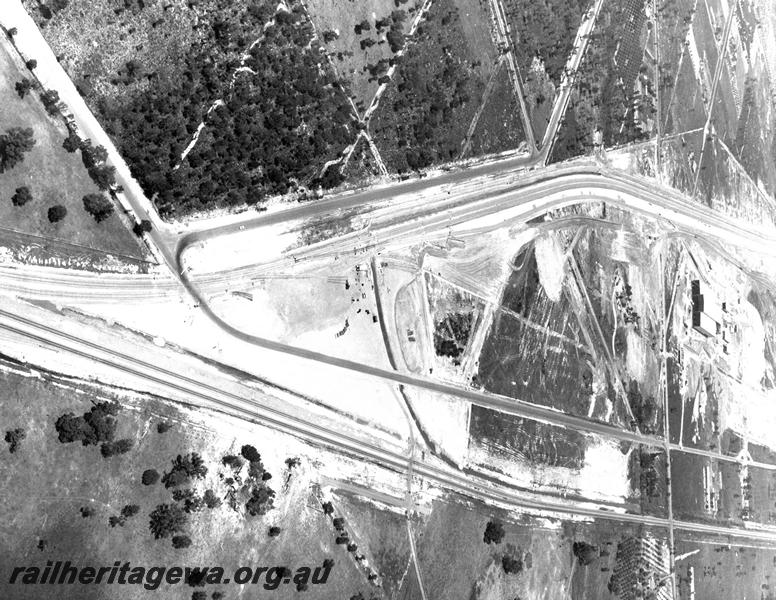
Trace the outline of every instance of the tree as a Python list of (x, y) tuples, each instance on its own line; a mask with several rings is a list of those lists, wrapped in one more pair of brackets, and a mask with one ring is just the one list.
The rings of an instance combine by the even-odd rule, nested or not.
[(403, 32), (399, 29), (392, 28), (387, 34), (386, 37), (392, 52), (396, 53), (403, 47), (405, 39)]
[(166, 433), (168, 431), (173, 427), (172, 423), (171, 423), (164, 421), (157, 424), (157, 432), (160, 434)]
[(324, 512), (324, 514), (329, 515), (333, 514), (334, 510), (333, 504), (329, 501), (322, 503), (322, 508)]
[(492, 520), (487, 523), (483, 538), (483, 542), (487, 544), (493, 543), (497, 544), (501, 543), (505, 534), (504, 528), (502, 523), (496, 520)]
[(15, 88), (17, 93), (19, 97), (23, 99), (33, 86), (32, 81), (27, 78), (21, 78), (23, 79), (15, 83)]
[(87, 412), (80, 417), (76, 417), (73, 413), (67, 413), (59, 417), (55, 424), (55, 428), (58, 433), (60, 442), (65, 443), (81, 441), (83, 446), (95, 445), (101, 442), (109, 442), (113, 440), (117, 423), (116, 419), (120, 406), (114, 402), (101, 402), (96, 404)]
[(519, 574), (523, 569), (523, 564), (521, 559), (514, 557), (510, 555), (504, 555), (502, 558), (502, 567), (506, 574)]
[(342, 517), (338, 517), (333, 519), (333, 524), (336, 530), (343, 530), (345, 525), (345, 519)]
[(256, 449), (256, 448), (250, 445), (243, 445), (241, 449), (241, 453), (243, 457), (247, 460), (251, 462), (261, 462), (261, 457), (260, 453)]
[(45, 108), (50, 115), (54, 116), (58, 114), (59, 110), (58, 106), (60, 99), (58, 92), (55, 90), (47, 90), (41, 93), (40, 98)]
[(82, 141), (80, 137), (72, 130), (70, 130), (68, 136), (63, 143), (63, 148), (68, 152), (72, 153), (79, 149), (82, 145)]
[(0, 135), (0, 173), (10, 169), (23, 160), (24, 154), (30, 151), (33, 147), (35, 143), (32, 128), (27, 128), (14, 127), (8, 129), (4, 134)]
[(271, 526), (269, 529), (268, 533), (269, 537), (275, 537), (279, 536), (281, 532), (281, 528), (277, 526)]
[(120, 516), (110, 516), (108, 521), (110, 526), (113, 528), (117, 526), (117, 525), (123, 527), (126, 521), (124, 517)]
[(191, 600), (207, 600), (207, 594), (205, 591), (197, 590), (199, 591), (194, 591), (192, 594)]
[(243, 465), (243, 460), (239, 457), (235, 455), (225, 455), (222, 459), (222, 464), (231, 468), (236, 471), (240, 471)]
[(113, 203), (102, 194), (96, 193), (92, 193), (84, 196), (83, 199), (83, 204), (86, 211), (99, 223), (108, 218), (114, 211)]
[(7, 33), (9, 37), (9, 38), (13, 38), (18, 32), (17, 28), (15, 27), (11, 27), (13, 28), (8, 29)]
[(182, 484), (190, 478), (202, 479), (207, 473), (207, 467), (204, 466), (204, 462), (198, 453), (193, 452), (184, 456), (178, 455), (172, 462), (172, 469), (162, 477), (162, 481), (167, 488), (176, 487)]
[(133, 440), (126, 438), (125, 439), (121, 439), (114, 442), (107, 442), (102, 444), (101, 449), (101, 453), (104, 458), (127, 453), (133, 446)]
[(577, 558), (581, 566), (587, 566), (594, 562), (598, 557), (598, 548), (595, 546), (582, 541), (583, 542), (574, 542), (572, 548), (573, 553)]
[(47, 213), (48, 219), (51, 223), (55, 223), (59, 222), (63, 220), (67, 214), (67, 209), (62, 205), (56, 205), (49, 208)]
[(121, 515), (126, 518), (130, 518), (134, 516), (140, 512), (140, 506), (133, 504), (129, 504), (122, 507)]
[(192, 542), (189, 536), (183, 535), (177, 535), (172, 537), (172, 544), (174, 548), (178, 549), (182, 549), (191, 546)]
[(99, 164), (88, 168), (88, 172), (91, 178), (100, 190), (106, 191), (116, 184), (115, 175), (116, 169), (111, 165), (103, 164)]
[(15, 192), (11, 199), (14, 206), (20, 207), (23, 206), (32, 200), (32, 194), (27, 186), (20, 186), (22, 187), (16, 188)]
[(174, 533), (182, 531), (186, 524), (187, 520), (186, 514), (178, 505), (172, 504), (160, 504), (151, 512), (149, 526), (152, 533), (156, 539), (165, 538), (169, 537)]
[(203, 500), (208, 509), (213, 509), (217, 508), (222, 505), (222, 500), (216, 496), (212, 489), (207, 489), (204, 494)]
[(13, 454), (18, 448), (22, 440), (26, 438), (26, 431), (22, 428), (15, 428), (15, 429), (6, 431), (5, 436), (5, 440), (9, 445), (9, 452)]
[(139, 222), (140, 223), (135, 223), (133, 227), (133, 232), (139, 237), (146, 233), (152, 231), (152, 224), (150, 220), (144, 219)]
[(224, 595), (221, 591), (217, 591), (212, 593), (211, 598), (213, 600), (223, 600)]
[(178, 502), (183, 502), (183, 508), (185, 512), (190, 514), (201, 510), (203, 502), (201, 497), (192, 489), (177, 489), (172, 492), (173, 499)]
[(261, 485), (253, 488), (250, 499), (247, 502), (245, 506), (247, 512), (252, 516), (261, 516), (270, 510), (273, 506), (273, 499), (275, 494), (273, 490), (265, 485)]
[(96, 515), (96, 510), (92, 507), (88, 506), (80, 507), (80, 511), (82, 518), (87, 518), (92, 517), (95, 513)]
[(37, 66), (37, 60), (35, 59), (30, 59), (25, 62), (25, 66), (26, 66), (28, 70), (33, 71)]
[(160, 476), (158, 472), (154, 469), (147, 469), (142, 473), (141, 480), (144, 485), (153, 485), (158, 481)]

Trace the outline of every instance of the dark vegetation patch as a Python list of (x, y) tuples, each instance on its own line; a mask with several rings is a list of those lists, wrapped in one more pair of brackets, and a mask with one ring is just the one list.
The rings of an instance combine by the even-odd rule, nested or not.
[(243, 71), (238, 74), (224, 104), (216, 107), (207, 117), (206, 126), (193, 150), (178, 170), (168, 178), (169, 187), (160, 189), (159, 207), (164, 211), (193, 197), (204, 199), (211, 207), (255, 204), (268, 195), (284, 194), (301, 186), (332, 188), (342, 182), (337, 163), (323, 171), (325, 163), (339, 158), (341, 152), (354, 140), (356, 128), (350, 105), (319, 47), (312, 42), (313, 32), (300, 4), (295, 4), (291, 12), (280, 10), (275, 16), (275, 24), (265, 29), (263, 39), (251, 49)]
[(342, 174), (345, 181), (352, 183), (356, 185), (368, 183), (370, 179), (377, 178), (380, 174), (379, 167), (375, 161), (366, 138), (359, 138), (347, 164), (344, 168)]
[(544, 69), (556, 87), (560, 83), (568, 58), (572, 49), (576, 33), (586, 11), (593, 3), (589, 0), (504, 0), (504, 6), (506, 15), (511, 27), (512, 41), (515, 46), (517, 62), (522, 75), (529, 73), (534, 57), (544, 62)]
[(502, 152), (518, 148), (525, 140), (525, 133), (521, 115), (521, 109), (508, 70), (505, 64), (499, 68), (494, 86), (486, 102), (472, 137), (470, 154), (476, 156)]
[[(105, 27), (125, 39), (124, 46), (140, 40), (131, 58), (107, 47), (108, 57), (95, 56), (93, 65), (84, 56), (88, 48), (79, 48), (63, 61), (148, 195), (155, 197), (160, 214), (169, 217), (217, 207), (255, 204), (269, 194), (283, 193), (299, 185), (337, 185), (336, 170), (319, 180), (323, 164), (336, 157), (351, 139), (349, 106), (316, 44), (309, 44), (314, 34), (299, 2), (277, 12), (274, 25), (264, 29), (278, 5), (266, 0), (233, 3), (225, 0), (205, 0), (165, 6), (155, 3), (139, 3), (117, 9), (112, 17), (103, 0), (88, 8), (72, 6), (47, 22), (46, 34), (53, 46), (72, 51), (74, 21), (80, 14), (90, 29), (99, 19), (106, 20)], [(204, 120), (208, 124), (194, 150), (178, 169), (181, 155)], [(247, 52), (246, 69), (232, 77)], [(137, 30), (146, 29), (147, 38), (138, 38)], [(121, 65), (117, 71), (107, 68), (109, 62)], [(76, 43), (89, 44), (94, 40), (78, 39)], [(209, 110), (220, 99), (219, 108)]]
[(464, 351), (468, 342), (474, 320), (474, 314), (470, 312), (466, 313), (452, 313), (445, 316), (445, 318), (435, 324), (433, 337), (435, 350), (438, 356), (444, 356), (453, 359), (453, 363), (456, 365), (460, 364), (460, 358)]
[(551, 162), (558, 162), (592, 150), (598, 132), (602, 144), (607, 147), (643, 140), (649, 137), (654, 117), (654, 72), (643, 60), (643, 51), (648, 29), (644, 0), (628, 0), (627, 2), (605, 3), (589, 40), (585, 56), (580, 66), (572, 98), (552, 153)]
[(515, 258), (515, 266), (505, 287), (501, 306), (486, 337), (479, 359), (477, 380), (488, 391), (555, 408), (579, 415), (587, 415), (593, 388), (593, 374), (588, 364), (593, 358), (578, 345), (579, 327), (575, 313), (564, 293), (557, 303), (549, 299), (540, 284), (535, 252), (532, 245)]
[(556, 89), (560, 82), (574, 42), (575, 36), (586, 10), (594, 3), (590, 0), (504, 0), (503, 5), (511, 30), (515, 56), (524, 88), (526, 105), (537, 144), (544, 135), (551, 111)]
[(380, 106), (371, 119), (370, 131), (389, 169), (401, 173), (456, 159), (460, 152), (467, 130), (480, 102), (485, 83), (479, 74), (479, 66), (462, 30), (460, 13), (451, 0), (440, 0), (432, 5), (400, 61), (391, 84), (382, 98)]
[(481, 446), (489, 453), (502, 460), (512, 460), (534, 465), (539, 464), (548, 466), (580, 469), (583, 465), (587, 443), (584, 435), (577, 431), (522, 418), (474, 405), (471, 412), (470, 433), (473, 442)]

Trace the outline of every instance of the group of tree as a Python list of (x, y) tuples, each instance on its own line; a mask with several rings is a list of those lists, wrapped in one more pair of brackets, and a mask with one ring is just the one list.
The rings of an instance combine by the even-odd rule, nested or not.
[[(138, 93), (97, 98), (93, 102), (107, 131), (114, 136), (133, 173), (149, 196), (156, 196), (157, 206), (164, 217), (215, 207), (256, 204), (269, 194), (278, 194), (304, 186), (328, 185), (337, 181), (334, 172), (322, 179), (323, 165), (337, 157), (350, 141), (352, 120), (348, 100), (336, 84), (335, 77), (318, 45), (309, 43), (314, 34), (301, 6), (294, 2), (290, 11), (278, 11), (274, 23), (265, 29), (262, 41), (253, 48), (245, 66), (254, 71), (243, 70), (230, 89), (231, 75), (240, 64), (240, 60), (275, 9), (271, 3), (255, 0), (200, 19), (198, 40), (180, 53), (181, 60), (171, 75), (148, 64), (135, 64), (125, 69), (127, 73), (142, 73), (152, 84)], [(204, 119), (208, 122), (198, 142), (180, 166), (176, 168), (182, 152)], [(224, 98), (224, 105), (208, 114), (208, 109), (216, 98)]]
[(222, 503), (221, 499), (216, 496), (215, 492), (211, 489), (207, 489), (202, 497), (193, 488), (187, 488), (183, 489), (179, 488), (172, 491), (172, 496), (173, 500), (179, 503), (185, 512), (190, 514), (199, 511), (204, 507), (211, 509), (218, 508)]
[(21, 186), (16, 188), (15, 192), (11, 199), (14, 206), (20, 207), (25, 205), (33, 199), (31, 192), (27, 186)]
[[(355, 120), (346, 97), (318, 46), (308, 44), (314, 35), (301, 7), (295, 5), (290, 12), (280, 12), (274, 26), (265, 29), (263, 41), (252, 48), (245, 65), (254, 72), (238, 79), (224, 105), (208, 114), (206, 134), (187, 157), (186, 168), (199, 173), (208, 171), (212, 183), (199, 186), (198, 191), (231, 205), (256, 202), (266, 195), (288, 193), (300, 185), (329, 188), (341, 183), (337, 167), (322, 170), (327, 161), (337, 158), (353, 137)], [(213, 152), (224, 158), (214, 165), (212, 158)]]
[(502, 558), (502, 567), (505, 573), (510, 574), (518, 574), (522, 572), (523, 568), (523, 562), (520, 557), (509, 554), (505, 554)]
[[(115, 186), (115, 167), (105, 164), (108, 156), (106, 149), (102, 145), (93, 146), (91, 140), (85, 139), (80, 142), (79, 146), (83, 163), (92, 179), (100, 190), (106, 191)], [(114, 209), (106, 199), (100, 200), (96, 194), (91, 194), (84, 198), (84, 206), (95, 218), (99, 222), (111, 214)], [(87, 197), (90, 207), (95, 208), (95, 213), (87, 207)], [(106, 209), (106, 201), (110, 206)], [(64, 142), (68, 144), (68, 138)]]
[(40, 93), (40, 99), (48, 113), (53, 116), (61, 114), (60, 98), (58, 92), (55, 90), (46, 90)]
[(19, 97), (23, 99), (32, 88), (33, 87), (33, 83), (30, 79), (26, 78), (22, 78), (21, 80), (15, 83), (15, 89)]
[[(644, 2), (605, 3), (589, 38), (585, 57), (577, 71), (575, 100), (568, 110), (561, 125), (550, 162), (557, 162), (580, 155), (595, 147), (595, 137), (600, 135), (602, 146), (607, 147), (640, 141), (649, 137), (645, 123), (654, 115), (653, 84), (648, 73), (652, 70), (643, 62), (643, 49), (640, 42), (642, 29), (647, 21)], [(638, 93), (635, 84), (640, 78), (645, 94)]]
[[(265, 470), (260, 453), (253, 445), (243, 445), (241, 449), (241, 455), (248, 463), (248, 470), (244, 487), (248, 492), (248, 499), (245, 505), (246, 514), (252, 516), (260, 516), (265, 514), (274, 507), (275, 492), (267, 483), (271, 478), (271, 474)], [(224, 462), (234, 468), (237, 463), (231, 457), (224, 457), (230, 460)]]
[(37, 7), (39, 12), (43, 19), (48, 20), (52, 19), (57, 13), (65, 9), (69, 6), (69, 0), (48, 0), (48, 2), (39, 2)]
[(11, 127), (2, 134), (0, 134), (0, 173), (7, 171), (23, 161), (25, 154), (32, 150), (35, 143), (32, 128)]
[(507, 18), (512, 28), (515, 53), (521, 72), (526, 74), (530, 73), (533, 59), (537, 57), (543, 61), (545, 70), (556, 86), (559, 84), (574, 43), (575, 36), (572, 32), (576, 32), (586, 11), (593, 3), (589, 0), (517, 0), (507, 5)]
[(114, 440), (117, 423), (116, 417), (120, 407), (116, 402), (104, 402), (97, 403), (88, 411), (80, 416), (76, 416), (72, 413), (66, 413), (58, 418), (55, 425), (59, 441), (63, 443), (69, 443), (79, 441), (85, 446), (101, 444), (100, 448), (102, 456), (106, 458), (128, 452), (133, 447), (133, 441), (129, 438)]
[(151, 532), (156, 539), (167, 538), (178, 532), (183, 531), (187, 523), (187, 516), (181, 507), (176, 504), (160, 504), (151, 512), (149, 525)]
[(109, 517), (109, 525), (112, 527), (121, 526), (123, 527), (126, 522), (126, 520), (134, 516), (140, 512), (140, 506), (133, 504), (128, 504), (123, 507), (119, 515), (116, 515)]
[(203, 498), (197, 494), (196, 490), (189, 488), (179, 488), (173, 490), (172, 495), (173, 500), (179, 503), (185, 512), (189, 514), (200, 511), (203, 505)]
[(61, 443), (81, 442), (83, 446), (96, 445), (100, 443), (113, 441), (117, 426), (117, 421), (116, 417), (120, 409), (119, 403), (103, 401), (93, 405), (91, 409), (80, 416), (76, 416), (72, 413), (67, 413), (59, 417), (54, 425), (58, 434), (58, 438)]
[[(393, 57), (397, 68), (393, 76), (394, 84), (383, 98), (380, 107), (372, 117), (371, 126), (373, 137), (392, 168), (400, 172), (424, 169), (433, 164), (456, 159), (460, 153), (461, 142), (481, 96), (484, 83), (470, 61), (471, 49), (465, 41), (459, 11), (452, 1), (444, 0), (432, 5), (415, 34), (415, 41), (401, 57)], [(400, 33), (397, 20), (395, 32)]]

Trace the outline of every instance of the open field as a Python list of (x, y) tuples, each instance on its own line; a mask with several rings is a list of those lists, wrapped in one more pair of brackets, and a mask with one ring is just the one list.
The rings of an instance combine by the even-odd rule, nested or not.
[[(39, 98), (39, 92), (33, 89), (22, 100), (15, 90), (14, 85), (24, 77), (32, 77), (3, 33), (0, 37), (0, 96), (4, 108), (0, 113), (0, 132), (12, 127), (32, 128), (35, 144), (30, 152), (25, 154), (23, 161), (0, 175), (0, 224), (3, 229), (42, 237), (28, 243), (39, 249), (43, 246), (44, 254), (66, 261), (71, 253), (89, 254), (86, 262), (99, 267), (101, 252), (144, 260), (146, 252), (138, 238), (129, 230), (122, 215), (116, 213), (99, 223), (85, 211), (82, 199), (85, 195), (100, 192), (81, 161), (80, 152), (69, 153), (61, 146), (69, 134), (61, 120), (48, 114)], [(23, 206), (14, 206), (11, 199), (17, 188), (27, 185), (33, 199)], [(60, 204), (67, 208), (67, 216), (59, 223), (51, 223), (47, 216), (48, 208)], [(75, 247), (66, 248), (58, 242), (82, 246), (80, 253)], [(14, 240), (8, 238), (4, 243), (14, 246)], [(47, 238), (52, 240), (51, 246), (47, 246)]]
[[(518, 515), (493, 512), (485, 506), (459, 504), (456, 498), (433, 503), (431, 513), (418, 533), (416, 542), (420, 568), (427, 597), (460, 600), (495, 598), (534, 598), (546, 600), (561, 597), (568, 571), (568, 566), (560, 529), (523, 519)], [(503, 524), (504, 536), (499, 544), (484, 544), (483, 536), (488, 520), (494, 516)], [(502, 567), (503, 556), (511, 556), (523, 564), (519, 573), (506, 573)], [(408, 599), (419, 596), (406, 590), (404, 595), (398, 597)], [(411, 587), (411, 579), (404, 587)]]
[(700, 543), (687, 540), (677, 542), (676, 554), (680, 556), (693, 553), (677, 563), (677, 581), (679, 589), (679, 600), (690, 600), (690, 581), (692, 580), (696, 598), (772, 598), (773, 581), (772, 576), (773, 568), (776, 563), (776, 553), (772, 550), (731, 545)]
[[(303, 447), (266, 429), (223, 417), (201, 415), (154, 398), (117, 395), (107, 391), (27, 371), (24, 367), (5, 364), (0, 376), (3, 391), (2, 420), (6, 428), (23, 427), (27, 436), (12, 455), (4, 444), (0, 478), (6, 490), (15, 490), (2, 509), (3, 535), (0, 544), (1, 594), (5, 597), (40, 600), (61, 597), (62, 587), (7, 585), (13, 564), (45, 564), (46, 560), (68, 560), (77, 565), (111, 565), (114, 560), (129, 561), (135, 565), (222, 565), (227, 574), (242, 565), (320, 566), (326, 557), (335, 560), (327, 585), (311, 585), (307, 593), (313, 598), (347, 597), (367, 587), (365, 574), (335, 541), (335, 533), (310, 486), (316, 475), (316, 464), (298, 451)], [(159, 503), (173, 503), (171, 491), (160, 482), (148, 486), (140, 482), (144, 470), (168, 471), (177, 454), (200, 453), (207, 471), (203, 479), (191, 479), (186, 483), (201, 496), (205, 488), (212, 489), (223, 504), (214, 508), (203, 507), (188, 515), (184, 530), (193, 542), (187, 549), (173, 549), (169, 538), (156, 540), (149, 530), (149, 514)], [(64, 413), (82, 414), (101, 400), (116, 400), (120, 403), (115, 437), (132, 439), (134, 445), (127, 454), (102, 459), (98, 447), (57, 441), (56, 420)], [(274, 507), (263, 516), (249, 516), (241, 506), (245, 501), (243, 485), (250, 481), (243, 464), (238, 484), (236, 472), (222, 464), (222, 455), (239, 454), (242, 445), (251, 443), (260, 451), (264, 470), (274, 476), (266, 483), (275, 490)], [(139, 514), (126, 518), (123, 525), (110, 526), (108, 520), (130, 503), (139, 506)], [(165, 597), (190, 599), (192, 590), (188, 585), (164, 586), (160, 588)], [(116, 592), (116, 587), (103, 584), (84, 591), (80, 597), (94, 599)], [(147, 598), (148, 592), (140, 586), (122, 586), (120, 598)], [(234, 584), (205, 586), (208, 593), (220, 590), (229, 597), (235, 590)], [(301, 464), (290, 469), (283, 461), (292, 456), (301, 457)], [(278, 525), (282, 530), (277, 538), (268, 537), (268, 527)], [(230, 506), (230, 488), (236, 489), (237, 511)], [(297, 592), (284, 585), (278, 593), (288, 598)], [(156, 429), (161, 422), (173, 427), (162, 434)], [(94, 510), (89, 518), (81, 516), (82, 507)]]
[[(346, 491), (334, 490), (333, 494), (334, 514), (343, 516), (351, 538), (365, 554), (373, 567), (380, 577), (382, 588), (389, 597), (394, 597), (407, 575), (410, 558), (410, 552), (405, 515), (397, 510), (381, 509), (379, 505)], [(363, 593), (368, 597), (366, 586)]]

